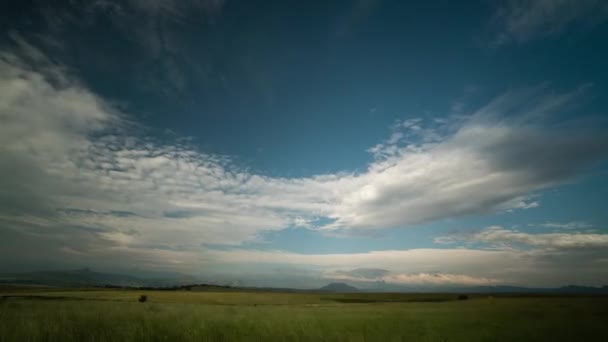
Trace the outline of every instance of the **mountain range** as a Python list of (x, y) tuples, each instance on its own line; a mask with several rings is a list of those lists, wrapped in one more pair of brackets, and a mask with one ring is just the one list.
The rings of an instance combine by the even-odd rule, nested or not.
[(435, 292), (458, 293), (531, 293), (564, 294), (608, 294), (608, 285), (601, 287), (577, 286), (573, 285), (554, 288), (535, 288), (511, 286), (444, 287), (435, 287), (431, 288), (419, 287), (414, 288), (410, 287), (386, 286), (379, 285), (375, 288), (359, 289), (349, 284), (337, 282), (330, 283), (320, 288), (307, 290), (286, 288), (262, 288), (239, 286), (219, 286), (215, 284), (200, 284), (195, 277), (184, 275), (177, 275), (145, 278), (121, 274), (103, 273), (84, 268), (85, 269), (49, 271), (40, 271), (24, 273), (16, 273), (0, 274), (0, 285), (15, 285), (65, 287), (97, 287), (101, 286), (135, 288), (146, 287), (192, 289), (196, 290), (217, 288), (226, 289), (241, 289), (267, 291), (294, 292), (309, 291), (339, 293), (370, 292)]

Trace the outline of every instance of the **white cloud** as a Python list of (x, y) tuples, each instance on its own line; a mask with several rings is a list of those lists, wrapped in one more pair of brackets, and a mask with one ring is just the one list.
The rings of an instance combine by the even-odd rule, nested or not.
[(605, 157), (607, 139), (585, 129), (565, 131), (565, 127), (545, 129), (547, 117), (571, 105), (584, 91), (582, 87), (570, 93), (545, 95), (544, 88), (540, 88), (504, 94), (465, 119), (455, 119), (426, 132), (420, 143), (393, 144), (385, 143), (377, 146), (374, 150), (377, 160), (369, 166), (367, 172), (342, 178), (342, 182), (351, 182), (328, 215), (337, 221), (327, 228), (362, 228), (395, 227), (450, 217), (479, 213), (533, 208), (540, 205), (533, 192), (571, 180), (582, 166)]
[(569, 230), (573, 230), (588, 229), (593, 227), (592, 225), (586, 222), (580, 221), (573, 221), (569, 222), (549, 222), (539, 225), (548, 228), (552, 228)]
[(523, 42), (558, 34), (573, 25), (586, 26), (593, 26), (608, 19), (608, 4), (604, 1), (598, 0), (509, 0), (498, 8), (494, 21), (500, 28), (501, 32), (496, 39), (495, 44), (503, 44), (510, 41)]
[[(124, 115), (77, 83), (56, 67), (49, 67), (64, 79), (60, 85), (47, 81), (47, 71), (27, 69), (15, 55), (6, 54), (1, 66), (3, 70), (2, 135), (5, 158), (26, 158), (29, 167), (39, 173), (36, 180), (11, 179), (11, 183), (41, 182), (44, 197), (54, 204), (54, 209), (71, 208), (99, 211), (130, 211), (137, 215), (124, 216), (80, 214), (61, 218), (72, 224), (83, 224), (121, 231), (129, 227), (144, 230), (139, 238), (144, 243), (160, 243), (164, 239), (194, 243), (239, 243), (257, 238), (260, 232), (285, 228), (290, 225), (310, 228), (319, 217), (332, 222), (318, 228), (324, 231), (401, 227), (434, 220), (470, 214), (533, 208), (539, 204), (530, 193), (573, 179), (582, 168), (604, 156), (607, 139), (588, 130), (565, 135), (563, 131), (548, 131), (533, 122), (572, 103), (581, 92), (545, 95), (540, 88), (501, 96), (466, 119), (447, 120), (438, 126), (425, 128), (419, 119), (398, 122), (391, 137), (376, 148), (376, 160), (362, 173), (341, 173), (291, 179), (261, 176), (239, 169), (224, 157), (201, 153), (184, 143), (158, 144), (151, 140), (108, 131), (117, 125), (124, 125)], [(505, 114), (516, 114), (514, 119), (506, 119)]]
[[(534, 192), (570, 181), (587, 166), (606, 156), (608, 138), (590, 128), (573, 130), (567, 125), (547, 129), (546, 117), (572, 104), (584, 90), (578, 89), (570, 93), (547, 95), (543, 88), (507, 93), (466, 118), (453, 118), (427, 128), (420, 119), (399, 122), (392, 136), (377, 149), (376, 157), (364, 172), (327, 174), (301, 178), (281, 178), (253, 174), (236, 166), (227, 157), (202, 153), (186, 142), (158, 143), (152, 139), (131, 134), (127, 115), (97, 96), (70, 75), (70, 71), (49, 61), (36, 49), (17, 37), (21, 52), (3, 52), (0, 59), (0, 199), (3, 226), (12, 229), (1, 233), (34, 245), (50, 240), (49, 248), (98, 256), (97, 260), (115, 260), (108, 253), (132, 257), (147, 265), (172, 260), (188, 267), (211, 260), (227, 262), (235, 258), (269, 263), (278, 256), (282, 262), (359, 267), (393, 267), (395, 274), (427, 274), (466, 275), (490, 279), (494, 274), (469, 274), (471, 264), (490, 271), (505, 260), (522, 257), (486, 251), (404, 251), (305, 257), (286, 253), (252, 253), (248, 259), (237, 253), (206, 252), (201, 246), (212, 244), (236, 245), (258, 240), (263, 232), (297, 226), (337, 234), (343, 231), (403, 227), (423, 222), (472, 214), (530, 208), (538, 205)], [(550, 236), (553, 246), (595, 246), (604, 242), (602, 236)], [(549, 246), (538, 238), (495, 230), (485, 235), (488, 242), (508, 238), (540, 247)], [(440, 266), (447, 269), (434, 272)]]
[(280, 265), (292, 267), (305, 267), (317, 271), (321, 278), (365, 283), (383, 281), (390, 284), (401, 285), (492, 285), (559, 286), (571, 284), (605, 285), (608, 275), (608, 269), (605, 264), (608, 259), (608, 249), (604, 248), (591, 250), (579, 249), (566, 254), (559, 250), (496, 249), (479, 250), (466, 248), (446, 249), (430, 249), (372, 251), (363, 253), (337, 254), (302, 254), (279, 251), (242, 250), (206, 251), (204, 254), (208, 263), (218, 263), (222, 265), (244, 265), (251, 269), (263, 269), (268, 266), (276, 267)]
[(435, 270), (439, 267), (444, 267), (452, 269), (463, 269), (469, 267), (475, 267), (488, 270), (496, 262), (508, 259), (508, 253), (501, 251), (484, 251), (461, 249), (414, 249), (410, 250), (396, 250), (374, 251), (363, 253), (326, 254), (302, 254), (279, 251), (237, 250), (214, 250), (206, 251), (206, 255), (219, 262), (232, 263), (254, 262), (271, 264), (276, 263), (295, 265), (312, 265), (338, 269), (351, 268), (379, 268), (391, 271), (429, 272), (429, 270)]
[(470, 286), (493, 285), (501, 282), (496, 279), (492, 279), (461, 274), (454, 274), (434, 272), (434, 273), (423, 272), (419, 273), (393, 273), (387, 270), (381, 269), (356, 269), (352, 270), (337, 270), (326, 272), (323, 276), (328, 279), (361, 283), (378, 283), (378, 282), (396, 285), (419, 286), (448, 286), (453, 285)]
[(503, 248), (516, 248), (521, 245), (538, 248), (553, 249), (582, 249), (603, 248), (608, 249), (608, 234), (582, 233), (547, 233), (533, 234), (511, 229), (507, 229), (497, 226), (492, 226), (475, 233), (450, 236), (444, 236), (436, 238), (435, 242), (441, 244), (455, 243), (461, 241), (486, 244), (494, 247)]
[(480, 277), (475, 277), (467, 275), (438, 273), (419, 273), (417, 274), (396, 274), (385, 277), (384, 280), (388, 283), (403, 285), (461, 285), (470, 286), (493, 285), (499, 283), (499, 280)]

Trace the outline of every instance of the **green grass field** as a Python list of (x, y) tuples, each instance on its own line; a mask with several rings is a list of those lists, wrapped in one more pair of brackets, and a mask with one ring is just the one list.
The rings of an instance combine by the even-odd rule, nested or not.
[[(114, 290), (90, 290), (6, 289), (0, 291), (0, 341), (294, 341), (608, 341), (608, 297), (533, 297), (472, 295), (469, 300), (456, 300), (456, 294), (347, 294), (231, 292), (156, 291)], [(141, 294), (148, 295), (148, 302), (142, 303), (136, 301)]]

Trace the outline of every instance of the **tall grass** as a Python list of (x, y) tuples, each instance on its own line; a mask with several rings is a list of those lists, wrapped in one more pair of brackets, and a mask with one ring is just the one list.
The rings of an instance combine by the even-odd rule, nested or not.
[[(468, 301), (420, 302), (407, 302), (403, 296), (401, 301), (388, 302), (344, 303), (321, 298), (356, 298), (357, 295), (328, 296), (291, 294), (261, 293), (254, 294), (253, 299), (247, 294), (207, 293), (201, 297), (195, 293), (148, 293), (148, 302), (142, 303), (136, 302), (140, 292), (120, 291), (95, 293), (90, 291), (71, 298), (64, 293), (55, 300), (8, 298), (0, 301), (0, 341), (403, 341), (608, 341), (608, 331), (604, 326), (608, 319), (608, 300), (601, 298), (474, 298)], [(368, 302), (374, 295), (361, 295)]]

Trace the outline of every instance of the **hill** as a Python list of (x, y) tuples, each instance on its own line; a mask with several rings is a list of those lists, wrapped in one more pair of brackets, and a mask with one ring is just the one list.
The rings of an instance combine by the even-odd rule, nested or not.
[(346, 293), (360, 292), (358, 288), (349, 285), (345, 283), (331, 283), (327, 285), (320, 288), (319, 291), (327, 292)]
[(66, 286), (67, 287), (90, 286), (110, 285), (117, 286), (142, 286), (146, 282), (138, 278), (126, 275), (96, 272), (86, 268), (84, 269), (53, 271), (40, 271), (5, 275), (1, 278), (3, 283), (7, 283), (27, 285)]

